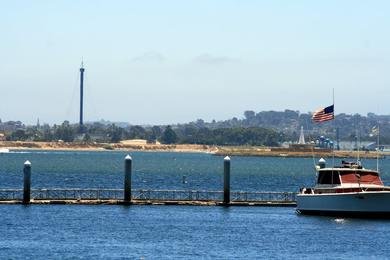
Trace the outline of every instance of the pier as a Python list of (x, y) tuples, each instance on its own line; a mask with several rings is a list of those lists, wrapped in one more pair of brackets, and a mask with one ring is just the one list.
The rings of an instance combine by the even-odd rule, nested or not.
[[(127, 203), (123, 200), (124, 194), (124, 189), (32, 189), (30, 204), (123, 204)], [(149, 205), (216, 205), (225, 205), (224, 200), (224, 191), (192, 190), (159, 190), (137, 189), (132, 191), (132, 204)], [(234, 191), (230, 193), (231, 200), (229, 205), (236, 206), (296, 206), (295, 199), (296, 192), (256, 192)], [(0, 189), (0, 204), (19, 204), (23, 203), (23, 189)]]
[(105, 188), (93, 189), (46, 188), (34, 189), (31, 188), (31, 179), (33, 178), (32, 163), (28, 161), (24, 162), (23, 175), (23, 189), (0, 189), (0, 204), (73, 204), (96, 205), (104, 204), (115, 205), (193, 205), (216, 206), (296, 206), (296, 192), (270, 191), (230, 191), (231, 161), (229, 157), (225, 157), (223, 161), (223, 174), (224, 180), (221, 186), (224, 190), (195, 190), (131, 189), (132, 162), (132, 158), (128, 155), (124, 161), (124, 189), (103, 189)]

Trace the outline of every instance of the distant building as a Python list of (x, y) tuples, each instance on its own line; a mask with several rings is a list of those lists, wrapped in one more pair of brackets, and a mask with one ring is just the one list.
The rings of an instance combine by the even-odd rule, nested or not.
[(376, 147), (376, 142), (375, 145), (371, 145), (373, 144), (373, 142), (369, 141), (363, 141), (359, 142), (358, 147), (355, 141), (340, 141), (340, 143), (339, 145), (341, 150), (357, 150), (358, 148), (361, 150), (363, 150), (363, 147), (368, 148), (369, 151), (372, 147), (372, 146), (375, 146), (374, 151)]
[(1, 133), (0, 134), (0, 141), (5, 141), (6, 139), (6, 138), (5, 134)]
[(291, 144), (289, 145), (289, 149), (294, 150), (312, 150), (314, 148), (314, 144), (310, 143), (306, 143), (305, 140), (303, 126), (301, 126), (300, 135), (298, 142), (299, 143)]
[(301, 145), (306, 143), (305, 140), (303, 128), (303, 126), (301, 126), (301, 130), (299, 139), (298, 144), (302, 144)]
[(377, 143), (375, 142), (371, 142), (373, 143), (370, 143), (365, 146), (365, 150), (371, 151), (375, 151), (377, 148)]
[(85, 136), (85, 134), (83, 133), (79, 134), (76, 134), (74, 137), (74, 141), (79, 142), (84, 140)]

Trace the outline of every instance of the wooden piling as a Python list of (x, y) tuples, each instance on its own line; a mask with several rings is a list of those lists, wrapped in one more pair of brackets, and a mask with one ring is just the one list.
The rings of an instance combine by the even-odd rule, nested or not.
[(230, 159), (227, 155), (224, 159), (224, 198), (223, 202), (225, 205), (229, 205), (230, 203)]
[(23, 197), (23, 204), (28, 204), (30, 203), (31, 193), (31, 163), (27, 160), (24, 164), (24, 168), (23, 170), (24, 176), (24, 180)]
[(127, 155), (125, 158), (125, 171), (124, 190), (124, 203), (127, 204), (131, 204), (131, 183), (132, 165), (132, 159), (130, 155)]

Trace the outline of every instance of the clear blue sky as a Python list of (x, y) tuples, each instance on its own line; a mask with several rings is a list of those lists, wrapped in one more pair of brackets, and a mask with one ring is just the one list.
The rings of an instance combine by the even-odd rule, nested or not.
[(53, 1), (15, 1), (0, 1), (0, 88), (1, 92), (0, 115), (1, 120), (21, 120), (26, 123), (35, 123), (38, 117), (41, 122), (59, 123), (65, 120), (78, 122), (78, 72), (82, 57), (86, 68), (86, 94), (85, 121), (102, 119), (140, 124), (166, 124), (191, 121), (202, 118), (208, 121), (242, 116), (244, 110), (278, 110), (291, 109), (303, 112), (313, 111), (332, 102), (332, 88), (335, 89), (336, 113), (368, 113), (389, 114), (390, 86), (390, 1), (238, 1), (181, 1)]

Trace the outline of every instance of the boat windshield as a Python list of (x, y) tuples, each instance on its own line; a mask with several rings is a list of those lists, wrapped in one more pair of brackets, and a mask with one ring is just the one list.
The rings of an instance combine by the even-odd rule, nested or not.
[(343, 172), (341, 171), (340, 173), (342, 182), (345, 183), (353, 183), (358, 184), (356, 183), (364, 184), (368, 184), (383, 185), (383, 183), (380, 178), (377, 172), (354, 171), (348, 171)]
[(340, 179), (339, 172), (337, 171), (320, 171), (318, 177), (317, 183), (320, 184), (326, 184), (330, 185), (335, 184), (340, 184)]

